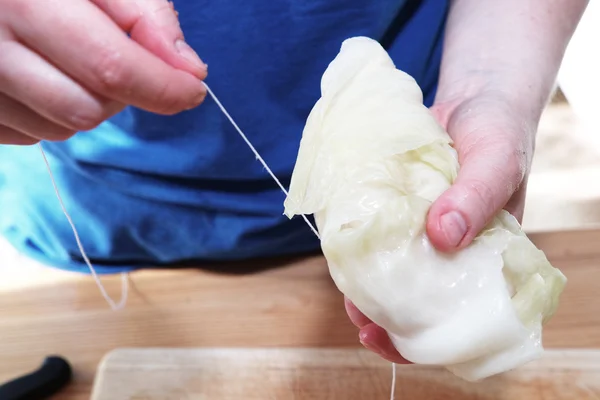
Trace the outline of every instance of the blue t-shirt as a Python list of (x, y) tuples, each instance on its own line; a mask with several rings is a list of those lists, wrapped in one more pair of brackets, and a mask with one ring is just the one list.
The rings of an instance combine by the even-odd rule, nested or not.
[[(162, 266), (194, 261), (234, 260), (294, 254), (318, 250), (319, 242), (301, 218), (288, 219), (282, 215), (284, 196), (212, 100), (208, 98), (201, 106), (174, 116), (161, 116), (130, 107), (91, 131), (81, 133), (62, 143), (43, 143), (59, 187), (88, 255), (101, 274), (152, 266)], [(187, 41), (210, 67), (207, 82), (286, 187), (289, 183), (306, 117), (320, 94), (320, 79), (329, 62), (335, 57), (344, 38), (361, 35), (380, 40), (399, 68), (412, 75), (423, 89), (426, 105), (430, 105), (435, 94), (447, 8), (447, 0), (321, 0), (233, 1), (174, 0)], [(38, 147), (0, 146), (0, 233), (20, 251), (53, 267), (88, 272), (57, 200)]]

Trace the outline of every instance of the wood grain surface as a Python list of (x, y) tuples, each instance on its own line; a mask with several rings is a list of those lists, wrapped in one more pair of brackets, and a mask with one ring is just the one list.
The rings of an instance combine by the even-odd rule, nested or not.
[[(103, 359), (91, 400), (188, 400), (199, 399), (222, 400), (263, 400), (267, 399), (288, 400), (343, 400), (390, 399), (391, 381), (391, 364), (365, 350), (335, 349), (118, 349)], [(400, 400), (595, 400), (600, 398), (600, 350), (548, 350), (543, 357), (512, 371), (473, 384), (459, 379), (443, 369), (416, 365), (396, 367), (395, 399)]]
[[(351, 347), (358, 348), (357, 331), (346, 318), (342, 298), (329, 277), (324, 260), (318, 256), (301, 259), (285, 259), (268, 262), (262, 261), (233, 266), (224, 265), (176, 270), (147, 270), (130, 275), (131, 288), (129, 302), (124, 310), (112, 312), (89, 277), (23, 264), (21, 271), (27, 279), (21, 277), (16, 273), (0, 282), (0, 382), (34, 369), (47, 354), (62, 354), (74, 365), (75, 381), (55, 399), (64, 400), (89, 400), (97, 365), (105, 354), (118, 347)], [(600, 348), (600, 230), (532, 234), (531, 238), (565, 274), (569, 280), (558, 312), (544, 332), (544, 345), (549, 348)], [(120, 290), (119, 276), (102, 278), (109, 293), (117, 298)], [(212, 272), (213, 268), (230, 272)]]

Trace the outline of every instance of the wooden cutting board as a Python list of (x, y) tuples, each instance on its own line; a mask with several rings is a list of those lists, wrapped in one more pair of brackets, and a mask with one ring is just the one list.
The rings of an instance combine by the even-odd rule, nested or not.
[[(390, 398), (391, 380), (391, 365), (373, 354), (362, 349), (255, 349), (233, 348), (181, 349), (118, 349), (108, 354), (100, 364), (91, 400), (288, 400), (373, 400)], [(411, 365), (397, 367), (396, 400), (600, 400), (600, 350), (548, 350), (543, 358), (513, 371), (476, 383), (468, 383), (458, 379), (442, 369)]]

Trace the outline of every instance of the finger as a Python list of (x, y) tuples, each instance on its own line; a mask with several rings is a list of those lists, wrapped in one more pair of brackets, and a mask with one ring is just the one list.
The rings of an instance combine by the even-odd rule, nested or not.
[(517, 189), (525, 174), (526, 168), (517, 145), (506, 139), (507, 132), (494, 132), (485, 138), (470, 145), (463, 144), (459, 145), (459, 157), (461, 161), (461, 169), (452, 187), (442, 194), (430, 208), (427, 223), (427, 233), (433, 245), (440, 250), (451, 252), (466, 247), (506, 204)]
[[(16, 41), (10, 40), (0, 42), (0, 74), (0, 90), (46, 119), (71, 130), (89, 130), (95, 127), (103, 121), (123, 109), (123, 105), (92, 94), (66, 75), (57, 69), (37, 54)], [(36, 125), (38, 118), (29, 122)]]
[(40, 141), (39, 140), (26, 135), (20, 132), (5, 126), (0, 125), (0, 144), (5, 145), (31, 145), (36, 143)]
[(388, 335), (384, 329), (373, 323), (363, 326), (359, 334), (360, 340), (364, 347), (371, 351), (372, 351), (379, 355), (383, 358), (391, 362), (399, 364), (409, 364), (411, 363), (400, 355), (393, 345)]
[(69, 1), (67, 5), (63, 0), (46, 0), (43, 7), (33, 0), (25, 0), (18, 2), (9, 2), (9, 20), (17, 37), (36, 50), (62, 70), (89, 89), (117, 102), (132, 105), (153, 112), (163, 114), (171, 114), (200, 105), (206, 94), (205, 88), (201, 81), (189, 73), (174, 68), (129, 38), (105, 13), (92, 3), (85, 1)]
[(75, 131), (56, 124), (44, 118), (35, 112), (5, 95), (0, 94), (0, 124), (31, 137), (41, 140), (48, 140), (52, 141), (65, 140), (75, 134)]
[(344, 297), (344, 302), (346, 311), (352, 323), (359, 328), (361, 328), (368, 324), (372, 323), (372, 321), (356, 308), (352, 302), (346, 297)]
[(515, 194), (511, 198), (504, 208), (507, 211), (515, 217), (519, 223), (522, 223), (524, 212), (527, 188), (527, 181), (526, 178)]
[(198, 55), (185, 41), (173, 3), (166, 0), (146, 0), (142, 2), (137, 2), (129, 0), (93, 0), (93, 2), (111, 17), (122, 29), (130, 34), (131, 38), (172, 66), (189, 72), (201, 79), (206, 78), (207, 68)]

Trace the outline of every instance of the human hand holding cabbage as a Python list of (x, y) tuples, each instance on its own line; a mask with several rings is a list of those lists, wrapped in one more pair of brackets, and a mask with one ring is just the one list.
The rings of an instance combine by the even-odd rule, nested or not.
[[(339, 289), (356, 307), (349, 306), (350, 318), (362, 328), (361, 341), (385, 357), (397, 362), (398, 353), (413, 363), (443, 366), (466, 380), (477, 380), (511, 369), (540, 356), (542, 350), (542, 325), (555, 313), (566, 280), (524, 234), (517, 220), (502, 208), (523, 184), (531, 154), (533, 126), (496, 91), (483, 90), (463, 99), (442, 85), (433, 113), (422, 104), (422, 92), (412, 77), (397, 69), (381, 45), (372, 39), (357, 37), (345, 41), (337, 57), (330, 64), (322, 77), (320, 97), (307, 119), (285, 206), (285, 215), (314, 214), (331, 276)], [(454, 211), (464, 219), (463, 232), (448, 234), (448, 228), (460, 229), (462, 224), (446, 216)], [(509, 202), (519, 209), (519, 200)], [(485, 186), (495, 180), (499, 186)]]
[[(505, 208), (521, 222), (523, 214), (527, 177), (533, 153), (536, 121), (533, 115), (526, 115), (517, 107), (511, 106), (509, 97), (502, 93), (489, 93), (484, 92), (461, 99), (444, 100), (439, 98), (431, 109), (432, 113), (453, 139), (461, 168), (453, 185), (440, 196), (432, 205), (427, 217), (427, 234), (437, 249), (444, 252), (458, 251), (471, 243), (473, 239), (494, 217), (500, 209)], [(407, 362), (393, 346), (385, 330), (368, 319), (346, 297), (345, 304), (349, 318), (360, 330), (360, 342), (368, 349), (393, 362), (400, 363)]]
[[(322, 96), (308, 119), (285, 214), (314, 213), (333, 280), (345, 295), (349, 318), (359, 327), (362, 344), (391, 361), (440, 365), (466, 380), (477, 380), (515, 368), (542, 354), (542, 326), (555, 313), (566, 279), (527, 238), (517, 223), (522, 218), (527, 178), (534, 145), (534, 133), (553, 86), (566, 46), (586, 6), (586, 0), (508, 0), (500, 3), (475, 0), (454, 0), (450, 2), (436, 102), (431, 110), (418, 109), (422, 98), (415, 81), (399, 71), (375, 44), (355, 40), (340, 52), (323, 77)], [(376, 138), (366, 138), (353, 128), (360, 126)], [(321, 151), (320, 156), (310, 157), (307, 151)], [(356, 149), (339, 151), (344, 145)]]

